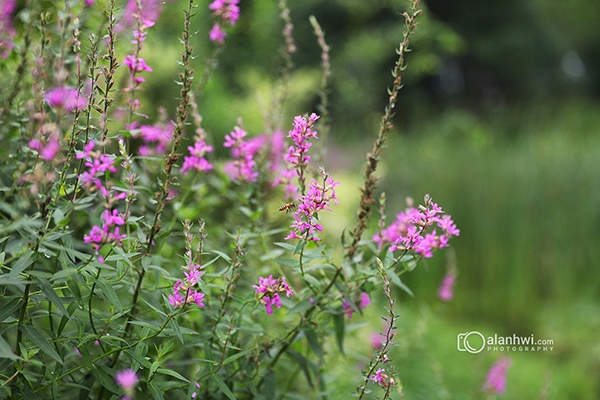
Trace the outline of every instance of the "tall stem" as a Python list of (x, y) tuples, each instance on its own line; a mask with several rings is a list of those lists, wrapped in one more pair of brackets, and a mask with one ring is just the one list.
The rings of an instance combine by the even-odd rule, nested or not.
[(361, 195), (358, 216), (358, 220), (351, 233), (352, 241), (347, 250), (346, 256), (351, 259), (357, 250), (357, 247), (368, 224), (371, 208), (375, 201), (373, 197), (379, 178), (374, 175), (377, 168), (383, 146), (386, 141), (388, 132), (393, 128), (391, 120), (394, 115), (399, 92), (402, 87), (403, 74), (405, 69), (405, 61), (406, 53), (410, 51), (409, 46), (409, 41), (416, 28), (416, 19), (423, 11), (418, 8), (420, 0), (411, 0), (411, 15), (404, 13), (406, 29), (403, 40), (397, 49), (398, 59), (392, 73), (394, 80), (392, 88), (387, 90), (389, 94), (388, 103), (380, 122), (380, 126), (378, 136), (373, 145), (372, 151), (367, 154), (364, 185), (361, 189)]

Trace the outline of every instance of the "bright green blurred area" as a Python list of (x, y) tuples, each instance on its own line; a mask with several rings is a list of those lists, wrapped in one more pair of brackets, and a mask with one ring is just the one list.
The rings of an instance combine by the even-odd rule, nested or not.
[[(405, 283), (414, 291), (414, 299), (397, 290), (398, 310), (402, 315), (393, 362), (400, 374), (407, 399), (461, 399), (484, 398), (480, 390), (487, 368), (503, 354), (512, 358), (505, 399), (600, 399), (600, 153), (600, 43), (599, 6), (595, 1), (553, 2), (549, 0), (530, 1), (453, 2), (431, 0), (414, 39), (394, 131), (389, 138), (379, 173), (383, 176), (381, 187), (388, 195), (388, 222), (405, 207), (404, 198), (410, 195), (418, 203), (427, 192), (454, 218), (462, 235), (452, 241), (459, 273), (454, 300), (444, 305), (435, 296), (448, 260), (441, 253), (406, 276)], [(397, 46), (401, 38), (403, 1), (310, 1), (290, 3), (298, 51), (293, 58), (296, 68), (290, 78), (284, 130), (290, 129), (293, 116), (313, 111), (318, 103), (320, 54), (307, 19), (314, 14), (321, 23), (332, 49), (331, 129), (323, 162), (342, 184), (339, 208), (327, 218), (337, 240), (341, 229), (353, 225), (365, 155), (376, 135)], [(242, 1), (242, 18), (230, 35), (200, 102), (204, 125), (217, 151), (226, 154), (219, 144), (241, 116), (247, 131), (262, 134), (283, 67), (281, 30), (276, 1)], [(146, 79), (147, 114), (153, 115), (158, 104), (174, 110), (178, 87), (173, 84), (177, 70), (176, 23), (158, 24), (151, 34), (145, 56), (155, 72)], [(554, 340), (554, 351), (542, 353), (494, 353), (469, 354), (457, 351), (457, 334), (470, 331), (504, 335), (514, 334)], [(341, 388), (352, 388), (360, 374), (357, 364), (369, 360), (368, 342), (371, 331), (381, 329), (378, 316), (384, 313), (382, 304), (374, 305), (357, 323), (357, 338), (351, 339), (348, 348), (364, 348), (341, 358), (332, 373)], [(200, 6), (196, 42), (198, 75), (211, 48), (206, 39), (209, 23), (208, 11)], [(167, 7), (163, 19), (178, 22), (181, 13), (177, 6)], [(372, 235), (378, 215), (373, 214)], [(343, 392), (330, 398), (347, 398)]]
[[(445, 304), (436, 298), (436, 291), (446, 271), (447, 258), (438, 253), (403, 279), (414, 293), (414, 299), (398, 290), (400, 319), (399, 348), (394, 361), (403, 379), (407, 399), (472, 399), (485, 377), (485, 370), (501, 355), (513, 358), (504, 399), (534, 399), (547, 386), (548, 399), (597, 399), (600, 391), (597, 377), (600, 369), (600, 308), (598, 301), (600, 278), (598, 271), (600, 228), (600, 175), (597, 167), (600, 157), (600, 116), (594, 103), (576, 102), (562, 108), (529, 106), (529, 114), (477, 116), (464, 109), (447, 110), (441, 117), (421, 125), (407, 137), (397, 135), (391, 138), (385, 151), (382, 187), (387, 193), (388, 222), (405, 207), (403, 198), (409, 194), (417, 201), (427, 192), (454, 218), (462, 234), (452, 242), (459, 272), (454, 300)], [(457, 334), (472, 331), (506, 336), (519, 335), (554, 340), (554, 350), (540, 353), (510, 352), (484, 352), (474, 355), (457, 351)], [(521, 120), (512, 140), (505, 138), (502, 131), (510, 118)], [(358, 186), (360, 179), (358, 174), (345, 176), (348, 183)], [(360, 332), (379, 329), (376, 317)]]

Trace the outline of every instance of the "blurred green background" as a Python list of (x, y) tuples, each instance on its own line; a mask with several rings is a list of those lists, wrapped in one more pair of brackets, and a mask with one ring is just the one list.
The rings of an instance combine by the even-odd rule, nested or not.
[[(381, 188), (388, 195), (388, 222), (403, 208), (406, 195), (418, 201), (427, 193), (454, 217), (462, 235), (453, 241), (459, 274), (454, 301), (442, 304), (435, 295), (448, 261), (441, 253), (405, 278), (415, 297), (398, 291), (400, 323), (399, 343), (393, 357), (408, 399), (461, 399), (484, 398), (480, 390), (487, 368), (503, 354), (513, 358), (504, 399), (600, 399), (600, 73), (600, 5), (596, 0), (460, 1), (428, 0), (414, 40), (393, 130), (383, 155)], [(364, 157), (376, 135), (395, 58), (394, 51), (402, 37), (404, 0), (308, 0), (289, 2), (297, 47), (282, 129), (289, 130), (293, 116), (316, 110), (321, 77), (320, 52), (307, 17), (314, 15), (322, 25), (331, 48), (332, 80), (329, 90), (331, 133), (322, 140), (323, 162), (342, 184), (340, 205), (329, 219), (331, 227), (353, 225)], [(242, 17), (230, 35), (200, 102), (203, 124), (218, 152), (226, 153), (219, 144), (241, 117), (248, 132), (262, 133), (283, 70), (281, 21), (276, 0), (241, 0)], [(181, 11), (176, 4), (167, 4), (162, 19), (149, 35), (144, 56), (155, 71), (147, 77), (145, 111), (154, 116), (159, 105), (175, 109), (178, 50), (174, 38), (180, 31)], [(555, 340), (552, 353), (461, 353), (456, 350), (456, 334), (476, 330), (488, 334), (529, 336)], [(201, 4), (194, 24), (199, 33), (194, 37), (199, 75), (212, 49), (206, 38), (210, 25), (209, 11)], [(369, 355), (368, 347), (364, 353), (348, 355), (333, 374), (346, 389), (356, 384), (357, 365)], [(371, 331), (378, 328), (383, 306), (376, 305), (356, 323), (357, 341), (367, 342)]]

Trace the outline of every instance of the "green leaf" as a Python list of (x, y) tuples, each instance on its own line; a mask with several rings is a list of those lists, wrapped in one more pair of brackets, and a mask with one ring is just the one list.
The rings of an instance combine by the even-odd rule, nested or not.
[(223, 366), (227, 365), (232, 362), (239, 358), (240, 358), (251, 352), (253, 349), (251, 348), (249, 349), (248, 349), (230, 356), (225, 359), (223, 363)]
[(307, 300), (303, 300), (288, 311), (288, 313), (301, 313), (305, 311), (314, 305), (309, 301)]
[(308, 272), (316, 270), (322, 270), (335, 271), (338, 269), (333, 266), (329, 264), (319, 264), (315, 265), (311, 265), (310, 267), (304, 269), (305, 272)]
[(5, 321), (11, 314), (21, 307), (22, 302), (22, 298), (20, 297), (15, 297), (10, 301), (3, 305), (0, 309), (0, 323)]
[(70, 317), (70, 315), (64, 306), (62, 302), (47, 279), (39, 277), (34, 279), (35, 280), (48, 300), (54, 304), (62, 316)]
[(103, 295), (119, 312), (123, 312), (123, 307), (117, 294), (112, 285), (109, 285), (104, 279), (99, 279), (97, 282), (97, 287), (101, 289)]
[(36, 328), (31, 325), (22, 325), (20, 328), (24, 335), (30, 339), (33, 343), (37, 345), (40, 349), (42, 351), (58, 362), (62, 365), (63, 361), (56, 351), (52, 348), (50, 344), (42, 335)]
[(177, 372), (170, 369), (162, 368), (157, 368), (157, 373), (168, 375), (175, 378), (187, 383), (191, 382), (186, 378), (181, 375)]
[(307, 243), (307, 242), (303, 240), (299, 242), (295, 248), (293, 254), (299, 254), (306, 245)]
[(231, 400), (236, 400), (235, 396), (234, 395), (226, 384), (220, 376), (216, 374), (211, 374), (210, 376), (215, 382), (225, 396)]
[(3, 358), (13, 360), (22, 360), (22, 358), (13, 353), (11, 348), (9, 344), (6, 342), (2, 336), (0, 336), (0, 359)]
[(149, 390), (151, 394), (155, 400), (164, 400), (164, 398), (162, 392), (154, 383), (155, 382), (149, 382), (148, 385)]
[(49, 279), (53, 282), (60, 281), (62, 281), (71, 276), (79, 273), (77, 269), (75, 268), (65, 268), (52, 275), (53, 276)]
[(144, 357), (140, 355), (136, 345), (136, 347), (135, 351), (131, 349), (124, 350), (124, 351), (132, 360), (132, 369), (136, 367), (135, 363), (139, 364), (139, 366), (150, 369), (150, 368), (152, 364)]
[(8, 278), (14, 278), (28, 267), (34, 262), (36, 257), (33, 257), (33, 251), (29, 250), (19, 257), (19, 258), (12, 268), (8, 274)]
[(27, 283), (31, 282), (26, 280), (21, 276), (20, 275), (12, 278), (7, 275), (9, 274), (5, 274), (0, 276), (0, 286), (15, 286), (20, 287), (22, 291), (24, 287)]
[(174, 330), (175, 334), (181, 343), (184, 344), (184, 341), (182, 333), (180, 327), (178, 323), (175, 319), (171, 319), (170, 323)]
[(112, 377), (108, 372), (113, 373), (113, 371), (104, 366), (92, 363), (89, 367), (93, 375), (101, 382), (102, 386), (108, 389), (114, 393), (118, 393), (119, 389), (116, 385), (114, 381), (114, 377)]
[(392, 269), (388, 269), (387, 272), (391, 280), (391, 282), (404, 291), (409, 295), (414, 298), (414, 295), (410, 288), (403, 283), (399, 277)]
[(289, 350), (286, 354), (292, 358), (301, 368), (302, 369), (305, 376), (310, 387), (313, 387), (312, 376), (310, 372), (308, 361), (303, 355), (295, 351), (291, 350)]
[(321, 286), (321, 282), (313, 276), (309, 274), (305, 274), (304, 276), (304, 280), (311, 285), (317, 288)]
[(294, 252), (296, 248), (297, 247), (288, 243), (280, 242), (275, 242), (274, 245), (278, 246), (290, 251)]
[(230, 256), (218, 250), (211, 250), (211, 253), (217, 254), (218, 255), (226, 261), (230, 263), (231, 261), (231, 260)]
[(323, 361), (323, 351), (321, 345), (315, 332), (312, 328), (308, 327), (307, 327), (303, 329), (303, 330), (306, 337), (309, 345), (314, 353), (318, 356), (321, 361)]
[(77, 281), (75, 276), (70, 276), (68, 280), (67, 281), (67, 285), (69, 289), (75, 298), (76, 299), (80, 302), (82, 302), (82, 297), (81, 292), (79, 288), (79, 284)]
[(293, 259), (281, 258), (276, 258), (275, 260), (278, 264), (292, 268), (298, 269), (299, 267), (298, 261)]
[(345, 355), (344, 348), (345, 326), (345, 318), (344, 314), (335, 314), (333, 317), (333, 321), (336, 340), (339, 349), (342, 354)]
[(264, 386), (263, 395), (265, 400), (269, 400), (276, 399), (277, 389), (276, 375), (274, 371), (270, 370), (266, 370), (264, 377)]

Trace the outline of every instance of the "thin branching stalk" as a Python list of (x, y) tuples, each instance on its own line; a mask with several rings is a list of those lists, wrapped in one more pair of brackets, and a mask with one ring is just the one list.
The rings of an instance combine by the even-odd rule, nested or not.
[(115, 100), (111, 95), (112, 90), (115, 83), (114, 78), (115, 73), (118, 66), (118, 62), (115, 54), (116, 36), (115, 30), (116, 22), (114, 13), (115, 11), (115, 0), (110, 0), (109, 9), (107, 13), (108, 20), (107, 25), (107, 52), (102, 58), (108, 60), (108, 66), (103, 66), (101, 69), (105, 79), (105, 85), (103, 93), (102, 105), (99, 109), (101, 113), (99, 124), (99, 128), (101, 132), (100, 145), (104, 148), (104, 142), (108, 132), (108, 123), (109, 115), (108, 111)]
[[(180, 82), (181, 86), (180, 97), (180, 102), (177, 109), (177, 117), (173, 136), (173, 140), (171, 150), (166, 159), (164, 178), (161, 189), (158, 193), (157, 200), (158, 205), (153, 217), (152, 224), (148, 233), (145, 246), (146, 255), (150, 255), (154, 244), (154, 240), (161, 228), (160, 223), (160, 218), (166, 206), (171, 186), (175, 179), (172, 175), (173, 168), (179, 156), (178, 149), (185, 129), (188, 112), (188, 108), (190, 104), (189, 99), (193, 81), (193, 70), (190, 65), (190, 61), (192, 57), (193, 48), (190, 44), (190, 23), (194, 0), (190, 0), (185, 11), (185, 18), (184, 27), (182, 35), (182, 42), (184, 46), (181, 63), (183, 67), (183, 71), (180, 75)], [(127, 322), (126, 329), (128, 332), (130, 325), (129, 323), (135, 314), (144, 276), (146, 271), (142, 268), (139, 272), (138, 280), (134, 292), (132, 302), (132, 307)]]
[(226, 277), (227, 283), (223, 300), (217, 315), (218, 316), (214, 323), (213, 330), (212, 341), (216, 336), (216, 331), (221, 321), (227, 312), (227, 304), (231, 301), (234, 290), (241, 275), (242, 264), (240, 260), (244, 255), (243, 250), (240, 245), (240, 237), (238, 233), (235, 243), (232, 259), (230, 264), (231, 272), (230, 276)]
[(321, 48), (321, 66), (322, 70), (321, 85), (319, 93), (320, 102), (317, 107), (320, 117), (318, 121), (320, 136), (321, 140), (326, 139), (330, 131), (329, 93), (330, 87), (331, 70), (330, 55), (330, 48), (325, 39), (325, 34), (316, 17), (311, 15), (309, 19), (312, 26), (320, 48)]
[(371, 209), (374, 202), (374, 192), (377, 186), (379, 178), (374, 175), (378, 165), (383, 147), (387, 139), (387, 135), (393, 126), (391, 121), (394, 114), (399, 92), (402, 87), (406, 53), (410, 51), (409, 46), (410, 39), (416, 28), (416, 19), (423, 12), (419, 7), (419, 0), (411, 0), (411, 14), (404, 13), (406, 29), (404, 34), (404, 38), (397, 49), (398, 59), (392, 73), (394, 80), (392, 88), (388, 90), (389, 97), (388, 102), (380, 122), (380, 126), (378, 136), (373, 145), (372, 151), (367, 154), (367, 160), (365, 170), (365, 178), (361, 193), (358, 215), (358, 220), (351, 233), (352, 240), (351, 244), (347, 247), (346, 256), (351, 260), (358, 249), (358, 245), (368, 225)]
[(278, 86), (273, 100), (271, 118), (273, 127), (266, 126), (270, 130), (278, 130), (282, 129), (284, 117), (284, 105), (288, 95), (288, 89), (291, 73), (294, 67), (293, 56), (297, 49), (293, 35), (294, 26), (290, 16), (290, 10), (286, 0), (279, 0), (278, 4), (280, 12), (280, 17), (284, 23), (282, 34), (284, 41), (284, 45), (281, 51), (284, 64), (281, 73)]
[[(385, 297), (388, 302), (388, 317), (384, 319), (388, 325), (383, 335), (382, 348), (376, 354), (374, 360), (371, 361), (363, 382), (357, 389), (358, 398), (362, 399), (366, 392), (368, 382), (375, 372), (380, 364), (390, 362), (388, 355), (395, 334), (396, 326), (396, 322), (399, 317), (394, 311), (395, 300), (391, 296), (390, 282), (388, 278), (387, 273), (381, 261), (377, 258), (378, 269), (383, 281), (383, 290)], [(384, 399), (389, 398), (391, 388), (395, 385), (401, 386), (397, 378), (393, 378), (389, 377), (384, 384), (386, 389)]]

